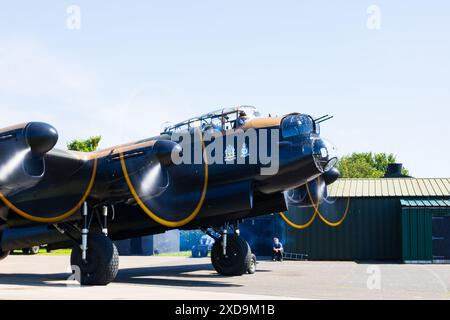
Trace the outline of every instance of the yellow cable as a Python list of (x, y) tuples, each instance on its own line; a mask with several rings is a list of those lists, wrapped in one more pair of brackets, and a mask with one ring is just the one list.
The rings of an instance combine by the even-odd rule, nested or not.
[[(324, 217), (320, 212), (319, 209), (320, 199), (318, 199), (317, 203), (315, 203), (310, 191), (309, 187), (307, 182), (306, 186), (308, 195), (310, 199), (311, 203), (322, 221), (331, 227), (337, 227), (343, 223), (346, 218), (349, 211), (350, 205), (350, 196), (347, 201), (347, 206), (342, 218), (338, 221), (333, 223), (334, 222), (330, 222), (326, 219)], [(320, 177), (318, 177), (318, 184), (320, 184)]]
[(196, 207), (193, 211), (187, 218), (177, 221), (171, 221), (163, 219), (149, 209), (143, 202), (140, 198), (135, 189), (132, 183), (126, 166), (123, 152), (120, 153), (120, 160), (126, 182), (134, 198), (143, 211), (151, 218), (158, 223), (167, 227), (176, 228), (183, 226), (195, 219), (202, 208), (204, 203), (208, 186), (208, 163), (207, 158), (205, 154), (205, 145), (202, 136), (200, 132), (200, 138), (202, 142), (203, 155), (205, 175), (203, 188), (201, 196), (198, 203)]
[(315, 211), (312, 217), (307, 223), (302, 225), (296, 224), (289, 219), (281, 212), (279, 213), (284, 220), (292, 227), (298, 229), (305, 229), (309, 227), (314, 221), (317, 215), (317, 211)]
[[(307, 223), (302, 225), (296, 224), (289, 219), (281, 212), (279, 213), (284, 220), (291, 226), (297, 229), (306, 229), (312, 224), (316, 217), (318, 215), (322, 221), (331, 227), (337, 227), (341, 225), (344, 221), (346, 218), (349, 211), (350, 205), (350, 198), (348, 198), (347, 202), (346, 209), (342, 218), (338, 221), (333, 223), (324, 218), (322, 214), (320, 213), (319, 208), (319, 204), (321, 200), (322, 199), (318, 199), (317, 203), (315, 203), (310, 191), (308, 182), (307, 181), (306, 186), (307, 190), (310, 201), (313, 206), (314, 210), (314, 213), (311, 219)], [(320, 183), (320, 176), (318, 179), (318, 183)]]
[(0, 199), (12, 210), (19, 215), (27, 219), (35, 222), (44, 223), (57, 223), (64, 220), (68, 218), (77, 212), (81, 207), (86, 200), (90, 193), (94, 184), (96, 176), (97, 168), (97, 159), (94, 159), (93, 169), (90, 181), (86, 191), (79, 202), (73, 208), (61, 215), (54, 217), (49, 218), (39, 217), (30, 214), (25, 212), (17, 207), (13, 204), (0, 192)]

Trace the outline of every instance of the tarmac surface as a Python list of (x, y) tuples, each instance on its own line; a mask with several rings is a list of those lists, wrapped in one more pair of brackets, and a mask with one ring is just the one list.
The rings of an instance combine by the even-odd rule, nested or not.
[(0, 299), (99, 299), (200, 300), (210, 299), (239, 300), (260, 299), (264, 300), (283, 299), (450, 299), (450, 266), (442, 265), (363, 264), (351, 262), (282, 262), (262, 261), (258, 263), (258, 272), (254, 275), (246, 275), (239, 277), (222, 277), (213, 270), (209, 258), (199, 259), (180, 257), (120, 257), (120, 272), (115, 282), (105, 287), (80, 287), (73, 281), (67, 280), (70, 275), (69, 256), (11, 256), (0, 262)]

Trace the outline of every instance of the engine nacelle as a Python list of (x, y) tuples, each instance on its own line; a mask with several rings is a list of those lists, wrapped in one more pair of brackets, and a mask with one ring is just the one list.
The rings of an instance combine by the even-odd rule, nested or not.
[(10, 195), (35, 185), (40, 179), (44, 175), (45, 169), (44, 155), (54, 147), (58, 140), (58, 134), (55, 128), (47, 124), (39, 122), (32, 122), (0, 130), (0, 190), (3, 195)]

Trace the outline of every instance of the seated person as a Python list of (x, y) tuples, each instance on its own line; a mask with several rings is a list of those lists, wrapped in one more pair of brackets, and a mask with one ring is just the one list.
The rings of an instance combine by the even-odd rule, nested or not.
[(272, 260), (274, 261), (278, 261), (282, 262), (283, 260), (283, 253), (284, 251), (282, 243), (280, 242), (278, 238), (274, 238), (273, 241), (273, 251)]
[(249, 119), (245, 112), (244, 111), (240, 111), (239, 114), (238, 118), (237, 118), (235, 127), (236, 129), (240, 127), (245, 124), (248, 120)]
[(223, 130), (228, 130), (229, 128), (229, 117), (227, 115), (223, 115), (220, 119), (221, 123), (221, 125), (220, 129)]

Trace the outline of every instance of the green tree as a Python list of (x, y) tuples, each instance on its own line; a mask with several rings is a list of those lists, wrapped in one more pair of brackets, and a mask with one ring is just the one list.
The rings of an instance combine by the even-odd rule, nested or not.
[[(354, 153), (351, 155), (342, 157), (339, 161), (337, 167), (341, 173), (341, 178), (380, 178), (384, 176), (389, 164), (396, 163), (396, 157), (392, 154), (380, 153), (376, 154), (372, 153)], [(407, 169), (403, 168), (402, 175), (410, 175)]]
[(67, 144), (68, 149), (70, 150), (84, 152), (89, 152), (96, 151), (101, 140), (101, 136), (95, 136), (89, 138), (85, 140), (74, 140)]

